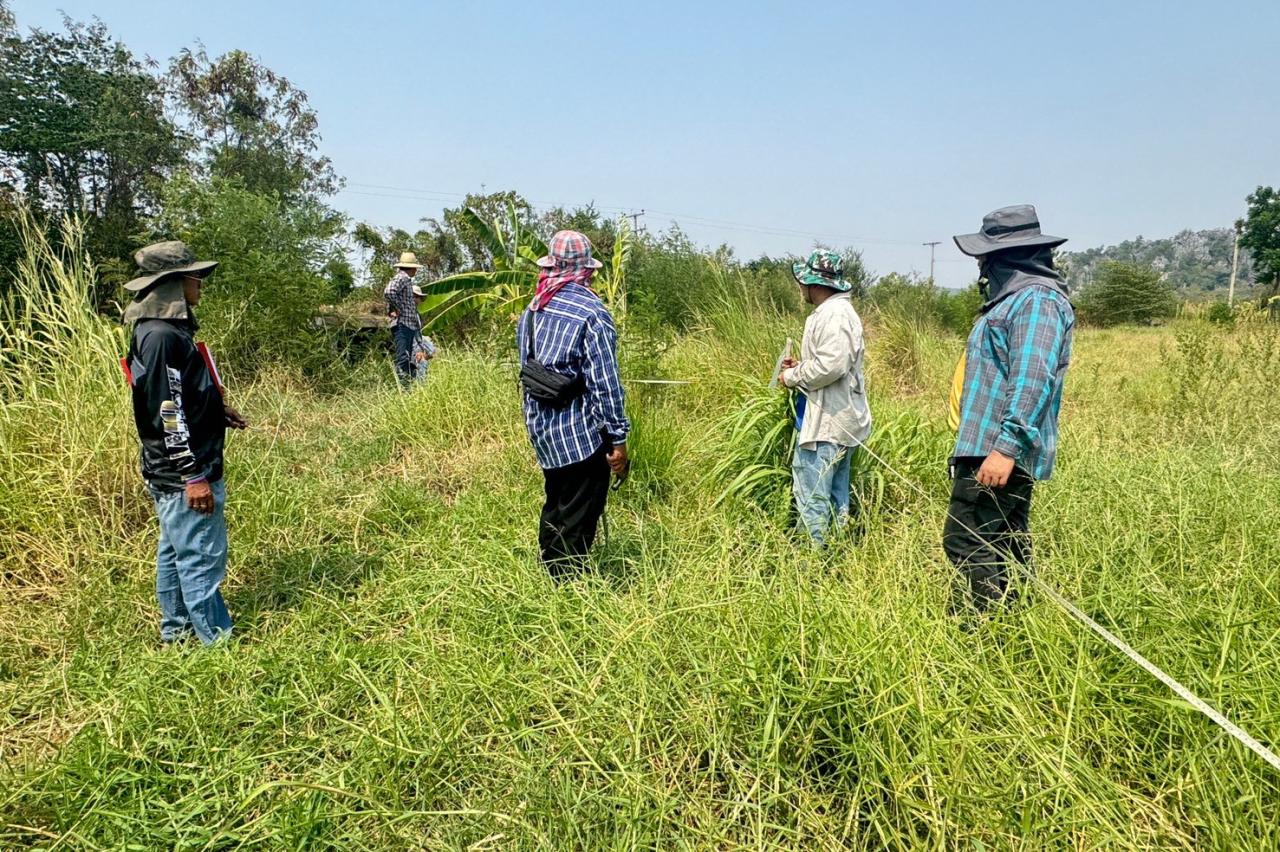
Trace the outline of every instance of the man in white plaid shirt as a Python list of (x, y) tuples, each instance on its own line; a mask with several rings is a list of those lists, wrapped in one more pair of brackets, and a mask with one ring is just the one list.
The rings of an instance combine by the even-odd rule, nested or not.
[(422, 267), (413, 252), (403, 252), (397, 265), (397, 271), (384, 290), (384, 294), (388, 307), (388, 314), (393, 320), (392, 332), (395, 351), (395, 369), (402, 385), (407, 385), (413, 378), (413, 346), (422, 326), (413, 292), (412, 279)]

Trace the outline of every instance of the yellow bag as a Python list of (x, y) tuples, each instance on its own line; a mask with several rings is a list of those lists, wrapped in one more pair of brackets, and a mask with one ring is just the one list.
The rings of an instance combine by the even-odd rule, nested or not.
[(964, 388), (966, 361), (966, 353), (962, 353), (954, 372), (950, 389), (948, 411), (948, 423), (953, 432), (959, 432), (961, 414), (961, 402)]

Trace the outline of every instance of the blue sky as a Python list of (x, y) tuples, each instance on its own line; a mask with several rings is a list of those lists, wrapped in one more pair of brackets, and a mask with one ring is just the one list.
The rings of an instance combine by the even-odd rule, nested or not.
[(1280, 183), (1280, 1), (1035, 3), (987, 2), (645, 2), (628, 4), (500, 2), (370, 2), (347, 4), (229, 0), (12, 0), (20, 26), (57, 27), (61, 9), (78, 20), (98, 16), (134, 51), (164, 61), (199, 38), (212, 53), (245, 48), (308, 92), (320, 118), (324, 149), (349, 183), (335, 204), (357, 219), (409, 228), (472, 190), (513, 188), (540, 204), (596, 202), (602, 208), (644, 209), (650, 230), (665, 228), (674, 217), (699, 244), (729, 243), (743, 256), (806, 252), (816, 239), (860, 248), (874, 271), (928, 271), (927, 240), (938, 240), (938, 283), (960, 287), (975, 270), (950, 244), (950, 235), (976, 229), (984, 211), (1010, 203), (1036, 203), (1046, 231), (1069, 237), (1073, 249), (1232, 223), (1255, 185)]

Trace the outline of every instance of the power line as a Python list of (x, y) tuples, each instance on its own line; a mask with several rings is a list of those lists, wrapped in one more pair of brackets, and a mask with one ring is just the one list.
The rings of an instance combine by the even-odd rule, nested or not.
[[(674, 222), (696, 225), (702, 227), (774, 236), (795, 237), (807, 239), (840, 241), (848, 244), (915, 245), (913, 241), (896, 239), (854, 236), (789, 228), (771, 227), (672, 211), (641, 208), (641, 212), (669, 217)], [(372, 189), (390, 190), (398, 194), (386, 194), (343, 188), (339, 193), (407, 200), (413, 200), (415, 196), (425, 196), (424, 200), (438, 201), (444, 198), (466, 198), (468, 194), (436, 190), (351, 182), (350, 186), (366, 187)], [(596, 209), (630, 216), (637, 207), (596, 204), (592, 202)], [(555, 202), (527, 199), (531, 205), (543, 208), (569, 206), (564, 202)]]

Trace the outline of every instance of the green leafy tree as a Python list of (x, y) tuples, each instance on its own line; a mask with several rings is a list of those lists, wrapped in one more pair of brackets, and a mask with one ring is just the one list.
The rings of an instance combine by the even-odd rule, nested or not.
[(0, 187), (22, 198), (36, 211), (56, 221), (69, 214), (86, 219), (87, 248), (103, 267), (122, 276), (143, 218), (155, 210), (164, 178), (182, 161), (184, 150), (179, 134), (165, 115), (162, 86), (146, 67), (99, 22), (87, 26), (64, 18), (64, 32), (31, 31), (25, 38), (16, 33), (10, 15), (0, 30)]
[(1246, 218), (1237, 222), (1236, 227), (1240, 234), (1240, 246), (1248, 250), (1252, 256), (1257, 282), (1264, 288), (1262, 296), (1264, 303), (1280, 293), (1280, 193), (1271, 187), (1259, 186), (1247, 199), (1248, 210)]
[(422, 220), (423, 227), (411, 234), (403, 229), (393, 228), (381, 228), (365, 223), (357, 224), (352, 233), (355, 244), (370, 253), (365, 269), (367, 284), (379, 292), (392, 275), (396, 263), (404, 251), (414, 252), (423, 266), (423, 276), (429, 280), (440, 278), (462, 271), (464, 262), (464, 250), (455, 232), (445, 227), (436, 219), (426, 218)]
[(506, 222), (502, 232), (507, 238), (521, 233), (536, 234), (541, 230), (530, 203), (514, 190), (508, 190), (487, 194), (468, 194), (460, 207), (444, 209), (442, 216), (445, 228), (454, 233), (464, 252), (466, 266), (478, 270), (495, 270), (497, 259), (513, 250), (514, 244), (494, 244), (493, 231), (486, 223)]
[(1091, 325), (1110, 326), (1120, 324), (1147, 324), (1173, 315), (1177, 305), (1174, 294), (1159, 272), (1149, 267), (1118, 261), (1104, 261), (1093, 281), (1081, 289), (1076, 301), (1076, 306), (1081, 319)]
[(309, 105), (306, 93), (244, 51), (234, 50), (214, 59), (202, 48), (184, 50), (170, 63), (169, 80), (173, 102), (187, 132), (198, 142), (202, 167), (214, 178), (236, 178), (247, 191), (263, 194), (276, 193), (285, 198), (330, 196), (341, 185), (329, 159), (318, 152), (320, 138), (316, 113)]
[(214, 337), (220, 358), (230, 371), (243, 377), (272, 362), (299, 366), (309, 373), (320, 373), (333, 363), (333, 340), (314, 325), (320, 305), (334, 302), (340, 295), (342, 256), (339, 240), (345, 224), (320, 202), (311, 199), (293, 203), (251, 191), (235, 181), (218, 178), (206, 183), (184, 174), (172, 181), (166, 192), (164, 213), (156, 222), (155, 239), (177, 238), (187, 242), (198, 257), (218, 260), (220, 264), (204, 293), (200, 314), (208, 333)]

